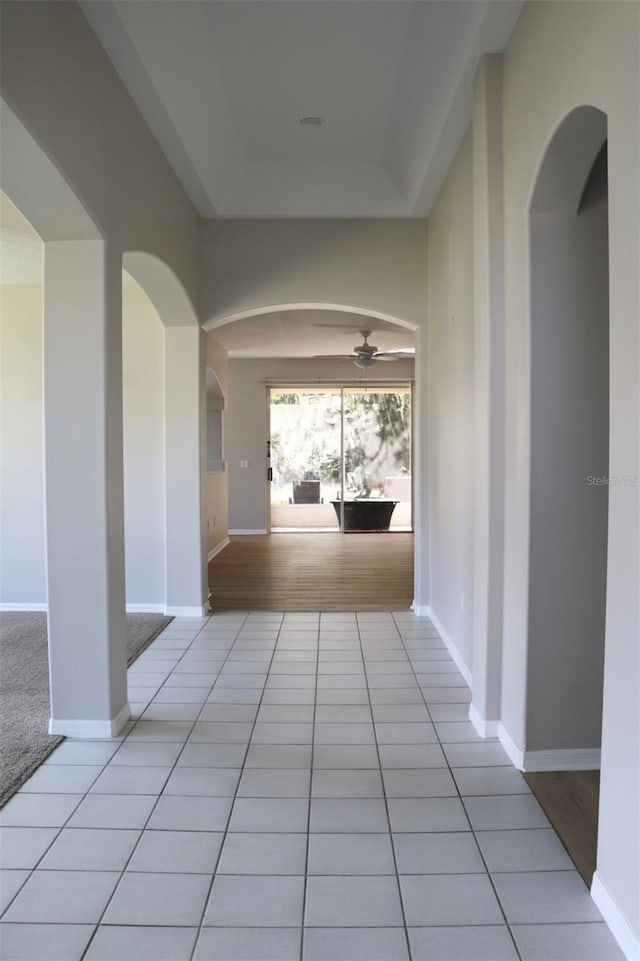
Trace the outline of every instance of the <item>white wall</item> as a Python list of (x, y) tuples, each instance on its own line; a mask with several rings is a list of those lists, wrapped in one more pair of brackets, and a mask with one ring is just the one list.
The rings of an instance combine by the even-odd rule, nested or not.
[(140, 286), (125, 273), (123, 284), (123, 420), (126, 592), (127, 604), (148, 608), (163, 605), (165, 597), (165, 559), (164, 370), (164, 329), (157, 312)]
[[(303, 381), (342, 380), (346, 383), (355, 380), (362, 381), (361, 373), (354, 375), (355, 368), (350, 361), (333, 361), (290, 359), (263, 359), (259, 360), (229, 359), (228, 371), (227, 457), (229, 480), (229, 530), (266, 530), (268, 490), (266, 476), (267, 406), (266, 379), (289, 381), (299, 378)], [(413, 361), (398, 361), (392, 365), (384, 364), (384, 378), (396, 377), (401, 380), (413, 379)], [(240, 468), (241, 459), (249, 462), (248, 469)], [(374, 380), (370, 372), (367, 380)]]
[(201, 236), (201, 314), (206, 324), (243, 311), (251, 311), (274, 305), (314, 303), (354, 307), (362, 312), (378, 312), (417, 326), (424, 324), (426, 299), (426, 220), (251, 220), (203, 222)]
[(430, 483), (429, 525), (430, 531), (430, 607), (438, 623), (454, 644), (467, 667), (471, 669), (473, 608), (473, 548), (474, 374), (474, 306), (472, 137), (467, 133), (429, 219), (429, 272), (428, 341), (429, 347), (428, 404), (431, 440), (429, 457)]
[(44, 505), (43, 419), (42, 408), (42, 285), (2, 283), (0, 289), (0, 606), (46, 606)]

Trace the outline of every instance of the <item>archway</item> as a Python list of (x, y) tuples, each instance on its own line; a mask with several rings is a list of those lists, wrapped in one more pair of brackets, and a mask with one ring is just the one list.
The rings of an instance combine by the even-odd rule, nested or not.
[[(580, 107), (566, 117), (548, 146), (538, 176), (530, 207), (531, 321), (531, 442), (529, 585), (525, 770), (530, 771), (571, 771), (599, 769), (602, 720), (607, 554), (609, 434), (609, 334), (608, 189), (605, 115), (593, 107)], [(591, 869), (596, 865), (594, 837)]]
[[(145, 385), (156, 393), (155, 405), (146, 395), (146, 410), (153, 420), (156, 438), (163, 448), (161, 472), (151, 483), (156, 495), (156, 508), (149, 533), (153, 540), (162, 539), (161, 563), (155, 558), (156, 575), (153, 584), (149, 583), (150, 571), (143, 571), (150, 538), (143, 536), (129, 537), (129, 559), (135, 563), (135, 570), (127, 571), (128, 584), (151, 594), (137, 596), (130, 609), (141, 610), (159, 610), (178, 616), (201, 616), (207, 608), (206, 563), (205, 459), (204, 454), (205, 370), (203, 337), (194, 308), (184, 288), (172, 270), (155, 256), (143, 251), (124, 252), (122, 263), (125, 274), (133, 278), (161, 326), (159, 349), (155, 351), (157, 368), (154, 383)], [(134, 447), (139, 501), (144, 487), (142, 452)], [(131, 493), (133, 478), (126, 466), (125, 471)], [(140, 521), (140, 514), (132, 511), (130, 515)], [(155, 462), (160, 456), (156, 445)]]
[[(127, 722), (123, 544), (121, 537), (122, 511), (121, 416), (120, 323), (116, 260), (90, 213), (8, 105), (1, 103), (1, 120), (3, 141), (2, 188), (44, 242), (43, 296), (42, 405), (44, 412), (44, 475), (46, 596), (51, 710), (49, 733), (81, 736), (112, 736)], [(88, 642), (87, 622), (92, 624)]]
[[(420, 443), (425, 416), (420, 399), (421, 362), (406, 365), (381, 363), (366, 371), (354, 367), (350, 359), (339, 360), (350, 352), (360, 329), (374, 329), (376, 345), (381, 341), (380, 329), (390, 337), (402, 333), (401, 343), (383, 343), (382, 350), (414, 342), (420, 359), (420, 332), (415, 324), (367, 306), (306, 301), (302, 302), (269, 304), (260, 308), (232, 313), (204, 324), (230, 350), (228, 459), (232, 497), (229, 526), (232, 533), (261, 534), (268, 529), (268, 508), (265, 483), (267, 429), (265, 387), (285, 388), (288, 383), (302, 390), (305, 384), (318, 388), (323, 384), (355, 384), (367, 382), (373, 386), (378, 379), (389, 384), (395, 379), (407, 382), (416, 381), (413, 465), (416, 512), (414, 516), (415, 584), (414, 596), (421, 613), (426, 612), (426, 604), (419, 601), (427, 596), (426, 570), (420, 559), (426, 560), (426, 517), (422, 507), (426, 502), (426, 474), (423, 463), (424, 448)], [(337, 356), (324, 360), (320, 349), (303, 349), (293, 343), (287, 344), (285, 351), (277, 348), (288, 333), (292, 340), (298, 335), (297, 325), (318, 327), (328, 323), (341, 327), (347, 336), (325, 333), (329, 347), (323, 352)], [(246, 321), (267, 332), (268, 343), (242, 357), (233, 356), (240, 339), (226, 338), (227, 333), (241, 328)], [(236, 427), (238, 405), (252, 409)], [(241, 385), (238, 380), (240, 364), (247, 369)], [(247, 506), (236, 510), (240, 497)], [(243, 344), (254, 346), (247, 335)], [(292, 481), (287, 489), (292, 499)]]

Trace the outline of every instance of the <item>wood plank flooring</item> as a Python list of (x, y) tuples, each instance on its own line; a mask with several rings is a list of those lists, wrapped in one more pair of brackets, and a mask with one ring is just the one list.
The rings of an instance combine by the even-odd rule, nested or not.
[(596, 863), (598, 808), (600, 775), (599, 771), (569, 771), (565, 772), (534, 772), (525, 774), (525, 778), (560, 838), (588, 887), (590, 887)]
[(413, 534), (388, 532), (357, 534), (323, 533), (278, 534), (233, 537), (230, 544), (209, 563), (209, 583), (214, 611), (346, 611), (409, 610), (413, 597)]

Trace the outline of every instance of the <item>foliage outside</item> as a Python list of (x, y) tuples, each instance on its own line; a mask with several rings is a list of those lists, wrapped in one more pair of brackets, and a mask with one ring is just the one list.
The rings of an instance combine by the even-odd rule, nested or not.
[[(273, 475), (272, 503), (287, 503), (291, 497), (293, 482), (314, 479), (321, 480), (321, 495), (325, 501), (340, 497), (341, 454), (340, 434), (342, 397), (340, 392), (273, 392), (271, 396), (271, 463)], [(385, 480), (390, 477), (411, 476), (411, 398), (409, 390), (399, 390), (392, 392), (366, 392), (344, 391), (344, 457), (346, 498), (379, 496), (384, 495)]]

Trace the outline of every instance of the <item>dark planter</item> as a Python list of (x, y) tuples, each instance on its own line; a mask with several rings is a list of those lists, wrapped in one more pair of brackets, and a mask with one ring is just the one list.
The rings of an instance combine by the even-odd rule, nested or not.
[[(358, 500), (344, 501), (344, 532), (362, 532), (385, 531), (389, 530), (390, 521), (395, 507), (399, 501), (375, 499), (369, 500)], [(332, 503), (339, 521), (341, 523), (341, 507), (343, 502), (333, 499)]]

